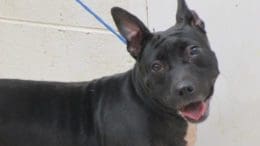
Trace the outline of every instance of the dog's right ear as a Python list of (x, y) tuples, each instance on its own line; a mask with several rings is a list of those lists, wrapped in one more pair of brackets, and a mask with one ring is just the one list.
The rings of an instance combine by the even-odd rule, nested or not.
[(201, 32), (205, 33), (206, 32), (205, 29), (205, 25), (203, 21), (204, 20), (201, 20), (197, 13), (193, 10), (190, 10), (187, 5), (185, 1), (186, 0), (177, 0), (178, 4), (176, 19), (177, 24), (179, 24), (190, 25), (190, 26), (198, 28)]
[(123, 35), (127, 41), (127, 47), (128, 51), (133, 57), (137, 59), (138, 58), (141, 56), (143, 45), (143, 43), (151, 34), (144, 24), (135, 16), (123, 9), (118, 7), (115, 7), (111, 9), (111, 13), (113, 17), (115, 23), (121, 35)]

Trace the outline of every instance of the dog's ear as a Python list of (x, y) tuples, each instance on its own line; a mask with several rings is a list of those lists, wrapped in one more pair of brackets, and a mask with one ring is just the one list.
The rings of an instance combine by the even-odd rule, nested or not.
[(115, 7), (111, 9), (111, 13), (113, 17), (115, 23), (121, 35), (123, 35), (127, 41), (127, 48), (129, 53), (135, 58), (139, 58), (142, 52), (143, 44), (143, 43), (151, 34), (149, 31), (141, 21), (135, 16), (123, 9), (118, 7)]
[(189, 9), (185, 1), (186, 0), (178, 0), (178, 5), (176, 19), (177, 24), (189, 25), (197, 28), (201, 31), (205, 33), (205, 25), (203, 21), (204, 20), (201, 20), (197, 13), (194, 11)]

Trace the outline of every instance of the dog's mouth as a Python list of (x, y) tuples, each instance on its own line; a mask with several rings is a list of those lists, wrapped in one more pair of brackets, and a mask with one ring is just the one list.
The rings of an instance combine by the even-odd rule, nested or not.
[[(209, 114), (209, 110), (210, 102), (212, 96), (214, 92), (214, 88), (213, 85), (210, 89), (208, 96), (206, 96), (206, 98), (199, 100), (194, 101), (184, 104), (177, 106), (177, 110), (178, 114), (182, 116), (183, 118), (189, 122), (194, 123), (198, 123), (203, 122), (207, 118)], [(162, 105), (169, 113), (170, 108), (161, 102), (157, 100), (153, 100), (155, 101), (160, 105)]]
[(214, 91), (214, 87), (212, 86), (210, 89), (209, 95), (203, 100), (199, 101), (196, 101), (185, 105), (181, 107), (179, 111), (180, 111), (181, 116), (187, 120), (188, 121), (192, 123), (198, 123), (203, 121), (208, 117), (209, 111), (210, 100), (212, 95), (213, 95)]
[(198, 123), (203, 121), (207, 118), (209, 110), (209, 99), (208, 99), (204, 101), (202, 101), (194, 102), (184, 106), (179, 110), (181, 115), (188, 121), (194, 123)]

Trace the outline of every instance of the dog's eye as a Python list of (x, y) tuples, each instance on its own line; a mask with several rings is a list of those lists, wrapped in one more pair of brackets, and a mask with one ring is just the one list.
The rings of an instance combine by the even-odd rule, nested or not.
[(159, 72), (163, 70), (164, 68), (162, 63), (157, 61), (153, 63), (151, 69), (152, 67), (152, 71), (155, 72)]
[(192, 46), (191, 48), (190, 46), (189, 53), (191, 56), (195, 56), (200, 54), (200, 50), (198, 46)]

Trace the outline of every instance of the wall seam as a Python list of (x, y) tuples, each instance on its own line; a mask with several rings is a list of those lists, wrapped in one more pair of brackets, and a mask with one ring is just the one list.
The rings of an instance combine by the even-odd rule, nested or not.
[(98, 33), (111, 34), (110, 32), (105, 29), (101, 28), (90, 27), (76, 26), (66, 25), (51, 23), (47, 23), (32, 21), (23, 20), (8, 18), (0, 17), (0, 22), (12, 24), (24, 25), (29, 26), (35, 27), (50, 28), (61, 30), (65, 30), (79, 32), (94, 32)]

